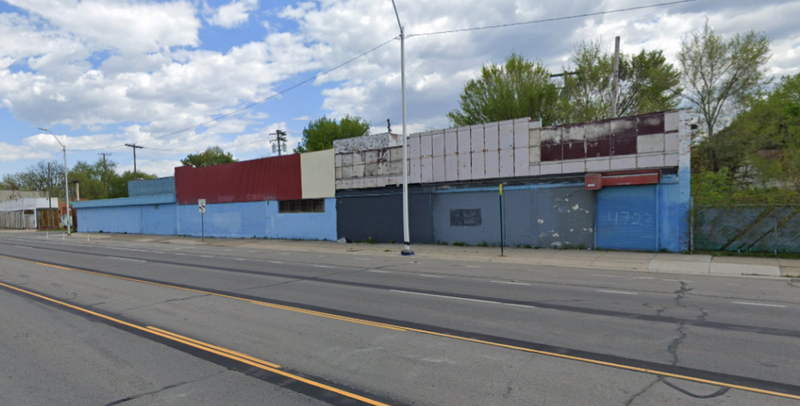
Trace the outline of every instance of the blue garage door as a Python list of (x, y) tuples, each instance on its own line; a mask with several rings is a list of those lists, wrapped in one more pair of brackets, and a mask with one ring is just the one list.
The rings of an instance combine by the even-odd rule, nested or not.
[(633, 186), (611, 187), (599, 190), (597, 196), (596, 244), (598, 249), (608, 249), (654, 251), (658, 251), (657, 204), (657, 189), (655, 185)]

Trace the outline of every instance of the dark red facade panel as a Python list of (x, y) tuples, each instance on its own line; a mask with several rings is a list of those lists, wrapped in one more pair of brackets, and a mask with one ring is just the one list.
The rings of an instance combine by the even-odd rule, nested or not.
[(179, 167), (175, 169), (176, 197), (178, 204), (196, 204), (198, 199), (203, 198), (209, 203), (220, 203), (277, 200), (293, 200), (302, 198), (300, 154), (259, 159), (201, 168)]
[(559, 142), (547, 140), (541, 142), (540, 147), (541, 161), (559, 161), (564, 159), (563, 150), (563, 144)]
[(656, 184), (660, 182), (660, 171), (646, 170), (634, 170), (630, 171), (624, 171), (601, 173), (589, 173), (585, 175), (585, 190), (599, 190), (604, 187), (617, 186), (626, 186)]
[(658, 113), (645, 114), (637, 117), (637, 135), (643, 135), (665, 133), (665, 113), (660, 112)]

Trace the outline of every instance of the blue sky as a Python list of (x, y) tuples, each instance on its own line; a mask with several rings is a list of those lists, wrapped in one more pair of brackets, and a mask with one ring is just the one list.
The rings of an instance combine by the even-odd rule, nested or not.
[[(67, 141), (70, 161), (97, 161), (99, 152), (108, 152), (121, 169), (132, 168), (131, 151), (122, 145), (132, 141), (146, 148), (137, 152), (139, 169), (166, 176), (184, 155), (218, 144), (242, 160), (271, 154), (265, 139), (277, 128), (287, 129), (294, 144), (310, 119), (328, 116), (359, 115), (374, 125), (373, 131), (383, 131), (387, 117), (400, 128), (399, 45), (396, 40), (347, 66), (297, 89), (259, 104), (245, 112), (202, 126), (212, 118), (250, 103), (263, 101), (280, 89), (312, 76), (397, 35), (390, 0), (332, 0), (299, 2), (258, 0), (173, 0), (156, 2), (135, 0), (0, 0), (0, 175), (19, 171), (41, 160), (61, 158), (56, 141), (36, 128), (44, 126)], [(767, 69), (774, 76), (797, 73), (800, 65), (800, 31), (794, 19), (800, 12), (800, 1), (773, 1), (765, 2), (700, 0), (677, 6), (496, 30), (413, 38), (407, 41), (409, 118), (411, 131), (447, 127), (446, 113), (457, 107), (459, 90), (485, 63), (500, 62), (513, 52), (541, 62), (555, 72), (568, 65), (570, 52), (580, 41), (597, 40), (610, 49), (614, 35), (622, 35), (624, 52), (660, 48), (674, 62), (683, 35), (701, 28), (706, 19), (724, 36), (750, 29), (765, 32), (772, 41), (773, 56)], [(643, 5), (635, 0), (573, 1), (496, 0), (492, 1), (398, 0), (398, 8), (410, 34), (470, 26), (496, 24)]]

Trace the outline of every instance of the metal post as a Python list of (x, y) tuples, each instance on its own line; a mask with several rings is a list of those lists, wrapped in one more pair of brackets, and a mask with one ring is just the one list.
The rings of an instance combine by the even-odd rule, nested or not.
[(616, 35), (615, 40), (615, 53), (614, 53), (612, 73), (613, 74), (612, 81), (612, 102), (611, 104), (612, 118), (616, 118), (618, 116), (617, 105), (619, 80), (620, 46), (620, 37)]
[(68, 169), (67, 165), (66, 148), (62, 143), (63, 158), (64, 170), (64, 178), (65, 198), (65, 202), (67, 222), (67, 236), (71, 235), (72, 220), (70, 206), (70, 201), (68, 183)]
[(403, 220), (404, 242), (404, 247), (402, 251), (402, 255), (413, 255), (414, 253), (411, 248), (409, 217), (408, 173), (408, 151), (407, 120), (406, 122), (407, 110), (405, 96), (405, 70), (404, 41), (405, 37), (404, 30), (401, 25), (400, 39), (401, 41), (401, 90), (402, 116), (403, 150)]
[(205, 213), (201, 212), (201, 241), (205, 242), (204, 241), (204, 214)]
[(500, 244), (501, 256), (504, 256), (504, 222), (503, 199), (503, 193), (504, 195), (503, 186), (502, 182), (498, 187), (499, 205), (500, 227)]

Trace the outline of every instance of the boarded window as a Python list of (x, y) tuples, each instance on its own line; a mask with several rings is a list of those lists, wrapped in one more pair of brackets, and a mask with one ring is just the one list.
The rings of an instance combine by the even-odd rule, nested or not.
[(481, 213), (481, 209), (450, 209), (450, 226), (480, 226), (482, 222)]
[(307, 213), (314, 212), (321, 213), (325, 211), (324, 199), (304, 199), (300, 200), (291, 200), (279, 201), (279, 213)]

